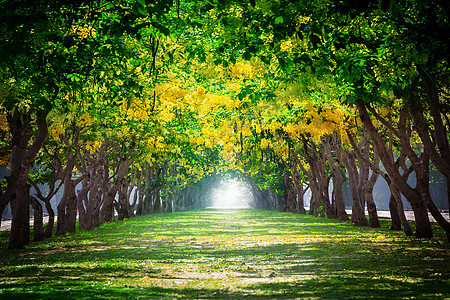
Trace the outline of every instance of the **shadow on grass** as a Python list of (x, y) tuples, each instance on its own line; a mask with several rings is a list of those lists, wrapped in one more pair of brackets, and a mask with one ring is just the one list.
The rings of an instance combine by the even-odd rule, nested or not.
[(310, 297), (320, 299), (423, 299), (444, 299), (448, 292), (448, 282), (440, 280), (429, 280), (422, 282), (407, 282), (399, 280), (386, 278), (368, 278), (365, 276), (356, 276), (346, 277), (334, 276), (330, 275), (294, 283), (288, 283), (284, 282), (252, 285), (249, 289), (253, 290), (255, 293), (264, 292), (277, 291), (276, 298), (299, 298)]
[(448, 283), (440, 280), (415, 283), (383, 278), (377, 279), (353, 276), (347, 278), (335, 276), (324, 276), (324, 277), (292, 282), (261, 283), (247, 286), (245, 291), (232, 291), (227, 288), (214, 289), (200, 288), (168, 288), (152, 286), (146, 287), (127, 286), (113, 287), (103, 283), (75, 280), (61, 284), (56, 281), (41, 287), (31, 284), (0, 284), (1, 288), (6, 291), (0, 293), (1, 299), (247, 299), (287, 299), (300, 298), (323, 299), (445, 299), (445, 291), (448, 291)]
[(15, 285), (12, 290), (0, 294), (3, 299), (71, 299), (163, 299), (239, 299), (247, 297), (244, 294), (235, 292), (229, 292), (222, 289), (215, 289), (209, 290), (205, 289), (149, 287), (145, 288), (128, 286), (122, 287), (113, 287), (97, 286), (93, 285), (88, 282), (74, 283), (66, 285), (56, 285), (52, 286), (50, 292), (48, 287), (44, 288), (30, 287), (25, 284), (21, 285)]
[[(192, 212), (143, 216), (122, 222), (109, 223), (90, 231), (54, 237), (42, 243), (33, 243), (24, 250), (0, 251), (0, 299), (198, 299), (280, 299), (303, 298), (326, 299), (361, 299), (412, 298), (441, 299), (449, 296), (447, 283), (450, 278), (448, 250), (442, 248), (438, 241), (424, 241), (401, 237), (403, 233), (389, 232), (385, 229), (360, 228), (337, 221), (285, 213), (243, 210), (232, 212), (206, 210)], [(1, 233), (0, 239), (3, 244), (8, 235)]]

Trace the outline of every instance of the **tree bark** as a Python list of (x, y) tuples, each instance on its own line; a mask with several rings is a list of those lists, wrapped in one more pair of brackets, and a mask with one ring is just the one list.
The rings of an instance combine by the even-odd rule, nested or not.
[(48, 133), (48, 129), (46, 120), (47, 112), (43, 111), (38, 111), (36, 117), (36, 122), (38, 130), (32, 145), (28, 147), (28, 143), (32, 135), (32, 126), (31, 122), (32, 118), (30, 114), (21, 113), (17, 109), (8, 119), (12, 137), (12, 149), (10, 159), (11, 174), (7, 180), (7, 189), (0, 199), (0, 207), (3, 211), (4, 207), (9, 203), (14, 206), (12, 223), (9, 244), (9, 249), (20, 249), (29, 243), (29, 191), (27, 182), (29, 173), (34, 164), (36, 156), (43, 145)]
[(390, 230), (395, 231), (400, 231), (402, 227), (400, 217), (399, 211), (396, 200), (395, 199), (392, 193), (391, 194), (389, 202), (389, 207), (391, 219), (391, 223)]
[(293, 185), (293, 179), (290, 177), (288, 169), (285, 169), (284, 178), (286, 198), (285, 203), (286, 201), (286, 209), (284, 209), (288, 212), (295, 212), (296, 202), (294, 190)]
[(429, 187), (430, 178), (429, 173), (429, 159), (426, 150), (423, 156), (422, 173), (418, 176), (417, 181), (417, 185), (422, 196), (424, 200), (424, 204), (428, 209), (437, 222), (444, 231), (446, 235), (448, 240), (450, 241), (450, 223), (442, 215), (434, 203), (431, 197)]
[(427, 85), (427, 99), (430, 109), (431, 119), (434, 130), (430, 130), (430, 126), (424, 116), (424, 109), (418, 97), (417, 92), (413, 91), (410, 98), (407, 103), (409, 107), (414, 123), (414, 129), (419, 135), (423, 143), (424, 147), (429, 155), (435, 167), (450, 181), (450, 150), (447, 129), (444, 124), (441, 115), (440, 103), (433, 83), (428, 80)]
[(411, 188), (403, 178), (398, 169), (394, 165), (390, 155), (387, 150), (383, 140), (373, 124), (367, 111), (365, 103), (362, 100), (357, 101), (357, 106), (360, 116), (360, 118), (364, 125), (366, 130), (370, 136), (384, 166), (392, 181), (392, 183), (406, 198), (413, 208), (418, 210), (417, 215), (418, 219), (416, 221), (416, 236), (420, 238), (428, 238), (432, 237), (432, 232), (428, 217), (424, 215), (422, 211), (423, 203), (423, 199), (416, 189)]
[[(322, 139), (322, 144), (324, 147), (324, 154), (327, 159), (329, 165), (331, 169), (333, 176), (333, 190), (334, 204), (337, 216), (341, 221), (348, 221), (349, 219), (345, 209), (345, 203), (343, 195), (343, 186), (345, 179), (341, 172), (340, 154), (343, 150), (341, 144), (340, 138), (335, 130), (332, 137), (326, 137)], [(332, 149), (335, 153), (334, 157), (332, 153)]]
[(35, 182), (30, 179), (28, 181), (33, 187), (36, 192), (36, 197), (40, 200), (44, 202), (47, 211), (49, 216), (48, 222), (45, 228), (44, 237), (45, 238), (51, 237), (53, 233), (54, 222), (55, 218), (55, 214), (50, 202), (50, 201), (57, 193), (61, 187), (63, 182), (61, 180), (59, 185), (56, 187), (57, 176), (55, 173), (52, 180), (49, 184), (49, 191), (47, 196), (43, 196), (42, 192), (39, 186)]
[(44, 237), (47, 238), (51, 237), (53, 233), (54, 224), (55, 218), (55, 214), (50, 202), (51, 201), (46, 201), (45, 204), (46, 209), (49, 215), (49, 219), (47, 224), (45, 228)]
[(71, 172), (69, 172), (64, 181), (64, 189), (61, 201), (60, 202), (57, 207), (57, 215), (58, 215), (55, 235), (61, 235), (67, 232), (75, 232), (76, 230), (75, 226), (76, 222), (76, 203), (77, 199), (75, 191), (75, 187), (78, 182), (71, 179)]
[(346, 149), (342, 154), (342, 159), (349, 175), (349, 180), (350, 186), (352, 193), (353, 204), (352, 209), (352, 221), (355, 225), (360, 226), (368, 226), (369, 224), (365, 215), (365, 211), (364, 200), (360, 186), (362, 185), (360, 176), (365, 175), (359, 173), (355, 161), (355, 155), (351, 153)]
[(30, 202), (34, 212), (33, 215), (34, 222), (33, 226), (34, 230), (33, 237), (34, 235), (33, 241), (40, 241), (44, 239), (43, 217), (43, 210), (41, 205), (35, 197), (29, 196), (30, 198)]
[(109, 188), (104, 196), (104, 200), (103, 205), (100, 212), (100, 216), (101, 222), (110, 222), (115, 219), (114, 214), (114, 203), (116, 194), (119, 190), (126, 182), (126, 178), (128, 171), (128, 169), (131, 164), (131, 159), (121, 159), (119, 162), (116, 177), (113, 184)]
[(413, 234), (412, 230), (407, 220), (405, 215), (403, 203), (401, 199), (401, 195), (400, 193), (395, 186), (391, 183), (389, 185), (391, 192), (391, 194), (394, 199), (395, 200), (399, 218), (406, 236), (412, 236)]
[(361, 140), (364, 144), (364, 147), (358, 147), (351, 133), (347, 131), (348, 136), (351, 144), (357, 156), (359, 165), (365, 166), (359, 169), (365, 170), (366, 174), (365, 176), (368, 176), (370, 167), (372, 169), (372, 173), (369, 179), (362, 184), (361, 189), (363, 193), (364, 200), (367, 204), (367, 208), (369, 217), (369, 226), (373, 228), (381, 227), (380, 225), (377, 213), (376, 206), (373, 196), (373, 189), (379, 175), (379, 157), (376, 151), (373, 151), (374, 158), (372, 164), (370, 161), (370, 143), (367, 134), (364, 133)]
[[(414, 212), (416, 225), (416, 237), (431, 238), (433, 235), (431, 225), (425, 203), (423, 186), (424, 178), (428, 172), (429, 165), (428, 162), (428, 155), (422, 152), (421, 159), (412, 148), (410, 143), (411, 137), (411, 127), (408, 121), (409, 109), (405, 106), (400, 111), (400, 115), (398, 123), (398, 135), (402, 148), (402, 150), (410, 160), (413, 168), (415, 172), (417, 184), (415, 190), (415, 198), (409, 201)], [(429, 178), (426, 176), (426, 190), (428, 190)], [(427, 170), (423, 169), (427, 168)]]
[[(370, 178), (366, 183), (363, 188), (364, 195), (367, 205), (368, 212), (369, 218), (369, 226), (373, 228), (377, 228), (381, 227), (380, 224), (378, 217), (376, 206), (373, 195), (373, 190), (376, 182), (379, 176), (377, 172), (373, 171)], [(373, 165), (377, 165), (376, 166), (377, 169), (379, 165), (379, 159), (378, 155), (374, 152), (374, 160)]]
[(335, 209), (331, 206), (328, 189), (329, 189), (329, 181), (331, 177), (327, 174), (326, 163), (326, 158), (318, 153), (317, 147), (313, 142), (304, 137), (303, 138), (303, 154), (310, 167), (309, 171), (303, 166), (299, 159), (297, 154), (293, 152), (295, 154), (294, 158), (297, 164), (301, 169), (303, 173), (307, 176), (312, 194), (310, 204), (310, 215), (318, 216), (323, 214), (317, 210), (323, 208), (325, 213), (328, 218), (336, 218), (337, 216)]
[(68, 231), (75, 232), (76, 230), (76, 197), (75, 186), (83, 179), (79, 177), (76, 181), (72, 179), (76, 156), (74, 148), (78, 145), (79, 135), (80, 129), (74, 125), (71, 125), (71, 130), (73, 137), (70, 142), (68, 135), (61, 135), (60, 137), (66, 147), (65, 152), (65, 164), (60, 152), (55, 152), (54, 156), (55, 156), (54, 168), (64, 185), (62, 198), (57, 206), (57, 221), (55, 233), (57, 235), (65, 234)]
[[(303, 183), (302, 174), (298, 171), (294, 171), (293, 179), (294, 181), (294, 189), (296, 197), (297, 205), (297, 212), (300, 214), (306, 214), (306, 210), (304, 206), (304, 196), (307, 191), (309, 188), (308, 186), (305, 190)], [(297, 167), (295, 163), (294, 168), (294, 170), (297, 170)]]

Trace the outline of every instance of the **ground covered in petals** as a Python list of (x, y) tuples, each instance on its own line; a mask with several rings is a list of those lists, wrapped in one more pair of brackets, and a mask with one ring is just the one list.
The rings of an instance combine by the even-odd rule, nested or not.
[(105, 224), (93, 230), (60, 236), (38, 243), (33, 243), (24, 250), (7, 250), (8, 232), (0, 232), (0, 299), (179, 299), (244, 298), (259, 299), (289, 299), (298, 297), (316, 299), (409, 299), (413, 298), (440, 299), (449, 297), (450, 261), (449, 246), (441, 232), (437, 231), (436, 237), (430, 240), (407, 238), (400, 232), (389, 232), (387, 220), (382, 220), (382, 229), (355, 227), (350, 223), (294, 214), (246, 209), (233, 210), (208, 209), (179, 213), (147, 215), (120, 222)]

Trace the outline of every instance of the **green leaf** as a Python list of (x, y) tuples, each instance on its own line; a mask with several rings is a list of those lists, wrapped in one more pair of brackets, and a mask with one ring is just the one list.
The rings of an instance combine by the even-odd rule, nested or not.
[(140, 65), (140, 60), (138, 59), (132, 59), (134, 58), (130, 59), (130, 61), (132, 65), (137, 67), (138, 66)]
[(387, 95), (389, 90), (389, 87), (387, 83), (382, 83), (380, 86), (380, 90), (383, 95)]
[(147, 15), (146, 7), (145, 4), (145, 0), (137, 0), (133, 8), (133, 12), (138, 15), (143, 15), (143, 16)]
[(202, 27), (203, 25), (203, 21), (199, 19), (195, 19), (191, 20), (191, 25), (193, 26)]
[(283, 17), (281, 16), (277, 17), (275, 20), (275, 24), (282, 24), (284, 21)]

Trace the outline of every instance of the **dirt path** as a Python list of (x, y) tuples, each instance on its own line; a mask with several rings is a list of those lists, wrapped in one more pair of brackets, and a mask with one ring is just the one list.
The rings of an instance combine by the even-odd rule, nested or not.
[[(406, 210), (405, 213), (406, 219), (410, 221), (414, 221), (415, 219), (414, 214), (412, 210)], [(390, 212), (388, 211), (377, 211), (378, 217), (383, 218), (390, 218)], [(447, 213), (442, 213), (442, 214), (447, 221), (450, 221), (449, 214)], [(428, 214), (431, 222), (436, 222), (436, 221), (432, 216), (430, 213)], [(352, 212), (351, 210), (346, 210), (346, 211), (350, 216)], [(367, 217), (368, 213), (366, 210), (366, 215)]]
[[(8, 231), (12, 228), (11, 227), (12, 220), (2, 220), (1, 223), (0, 231)], [(44, 224), (47, 224), (49, 219), (49, 217), (48, 216), (44, 216), (43, 220)], [(30, 218), (30, 226), (33, 226), (34, 218)], [(55, 223), (56, 221), (56, 216), (55, 218)]]

